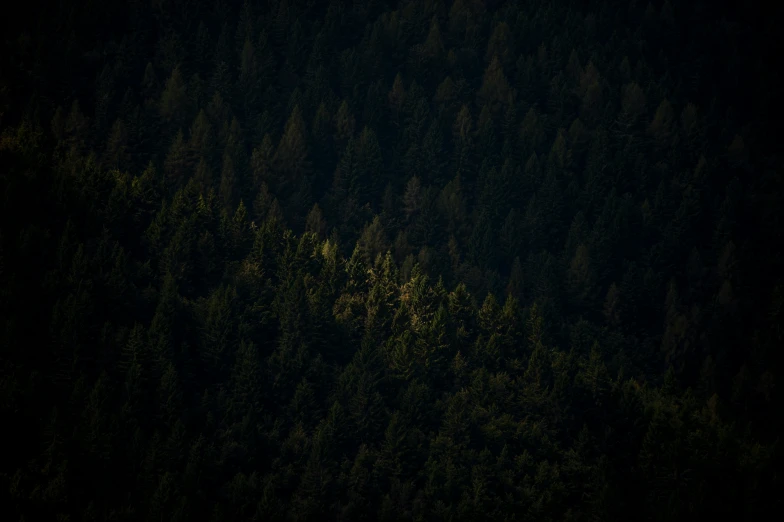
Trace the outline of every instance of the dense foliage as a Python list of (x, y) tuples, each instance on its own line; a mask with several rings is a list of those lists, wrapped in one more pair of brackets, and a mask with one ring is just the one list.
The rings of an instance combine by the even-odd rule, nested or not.
[(773, 514), (780, 494), (784, 259), (781, 161), (769, 130), (779, 73), (762, 61), (763, 27), (705, 3), (575, 2), (269, 0), (244, 3), (175, 0), (83, 1), (6, 22), (0, 65), (0, 410), (6, 441), (0, 476), (4, 520), (667, 520), (757, 520)]

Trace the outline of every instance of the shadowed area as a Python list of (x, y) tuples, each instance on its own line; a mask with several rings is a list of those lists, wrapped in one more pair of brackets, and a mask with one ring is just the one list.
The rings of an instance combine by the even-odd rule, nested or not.
[(779, 138), (781, 68), (768, 57), (778, 54), (779, 13), (707, 2), (450, 1), (332, 1), (80, 0), (54, 3), (27, 2), (0, 23), (0, 412), (6, 443), (0, 466), (0, 515), (4, 520), (543, 521), (768, 519), (780, 505), (784, 307), (784, 184)]

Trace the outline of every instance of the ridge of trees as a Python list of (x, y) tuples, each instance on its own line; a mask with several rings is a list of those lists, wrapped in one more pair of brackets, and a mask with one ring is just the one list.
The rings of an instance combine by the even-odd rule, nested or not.
[(696, 22), (701, 8), (654, 2), (616, 9), (608, 1), (591, 9), (560, 2), (317, 2), (281, 1), (264, 5), (172, 2), (61, 5), (55, 15), (7, 34), (0, 93), (0, 282), (2, 415), (11, 438), (0, 470), (0, 495), (11, 519), (172, 519), (357, 520), (572, 520), (638, 518), (677, 520), (726, 515), (752, 520), (776, 507), (781, 457), (782, 277), (781, 164), (762, 113), (772, 105), (776, 73), (740, 45), (747, 27), (730, 19), (709, 28)]

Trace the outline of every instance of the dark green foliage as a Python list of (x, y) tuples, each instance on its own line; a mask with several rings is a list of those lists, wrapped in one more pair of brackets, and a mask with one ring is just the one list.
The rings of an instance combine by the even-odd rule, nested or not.
[(8, 520), (637, 520), (760, 520), (780, 511), (784, 286), (781, 162), (773, 100), (781, 83), (776, 67), (762, 61), (781, 22), (711, 5), (582, 3), (456, 0), (419, 2), (69, 2), (4, 24), (0, 87), (0, 412), (8, 441), (0, 467), (0, 500)]

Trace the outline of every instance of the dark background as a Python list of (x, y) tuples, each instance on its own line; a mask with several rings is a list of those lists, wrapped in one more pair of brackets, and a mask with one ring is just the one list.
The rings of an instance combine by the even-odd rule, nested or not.
[(0, 509), (8, 520), (660, 520), (756, 519), (780, 511), (784, 293), (782, 219), (780, 9), (730, 2), (301, 1), (224, 2), (141, 1), (25, 3), (0, 22), (0, 418), (6, 428), (0, 470)]

